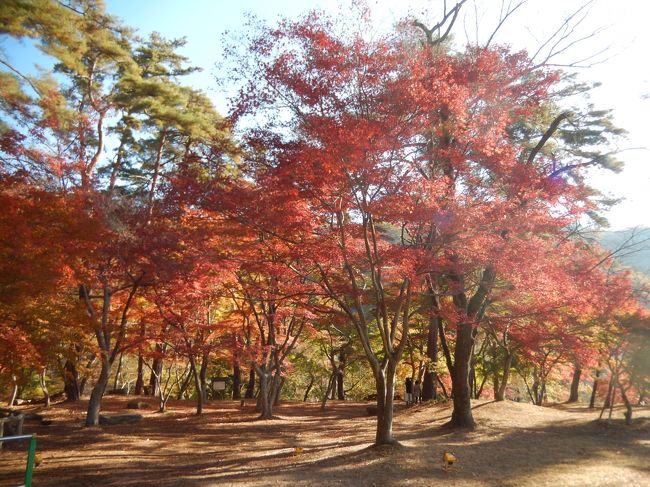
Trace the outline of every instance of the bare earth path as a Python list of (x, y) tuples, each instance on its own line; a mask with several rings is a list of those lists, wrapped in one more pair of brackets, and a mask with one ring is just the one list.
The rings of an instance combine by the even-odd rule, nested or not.
[[(33, 422), (26, 423), (26, 432), (37, 432), (42, 463), (35, 471), (34, 486), (262, 486), (273, 485), (316, 486), (340, 485), (369, 486), (435, 485), (441, 482), (454, 486), (650, 486), (650, 409), (635, 410), (636, 423), (628, 428), (619, 419), (609, 424), (593, 422), (598, 414), (582, 406), (542, 408), (526, 404), (477, 401), (474, 411), (479, 427), (475, 432), (448, 431), (440, 426), (450, 417), (447, 405), (423, 405), (397, 411), (394, 434), (404, 444), (400, 449), (368, 450), (374, 435), (374, 418), (365, 415), (365, 403), (331, 402), (323, 413), (316, 404), (285, 403), (276, 410), (277, 420), (258, 421), (251, 405), (241, 409), (237, 401), (213, 401), (202, 418), (193, 415), (193, 403), (172, 401), (169, 413), (145, 412), (141, 424), (82, 428), (85, 401), (75, 405), (59, 404), (41, 413), (54, 422), (51, 426), (38, 426)], [(17, 485), (24, 465), (25, 450), (12, 448), (0, 452), (0, 485)], [(104, 412), (126, 413), (125, 404), (131, 398), (107, 397)], [(460, 460), (450, 473), (442, 472), (440, 459), (443, 451), (452, 451)], [(295, 455), (295, 447), (304, 449)], [(623, 417), (618, 409), (614, 416)]]

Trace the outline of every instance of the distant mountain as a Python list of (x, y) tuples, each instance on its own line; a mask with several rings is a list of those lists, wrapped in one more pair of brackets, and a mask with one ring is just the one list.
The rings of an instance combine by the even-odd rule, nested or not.
[(616, 252), (616, 256), (621, 264), (634, 270), (650, 278), (650, 228), (644, 227), (637, 227), (637, 228), (615, 231), (601, 232), (599, 236), (599, 240), (602, 246), (611, 251)]

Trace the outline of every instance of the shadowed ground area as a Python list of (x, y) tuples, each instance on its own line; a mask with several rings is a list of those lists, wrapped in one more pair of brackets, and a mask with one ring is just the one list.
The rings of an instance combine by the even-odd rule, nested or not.
[[(598, 411), (588, 411), (583, 405), (543, 407), (517, 403), (476, 401), (474, 412), (479, 427), (473, 432), (451, 431), (441, 427), (450, 417), (448, 405), (421, 405), (407, 409), (398, 407), (394, 430), (403, 447), (384, 449), (368, 449), (374, 436), (375, 419), (365, 415), (367, 403), (330, 402), (324, 412), (316, 404), (286, 403), (276, 409), (276, 420), (258, 421), (252, 404), (241, 408), (238, 401), (213, 401), (202, 418), (194, 415), (192, 402), (171, 402), (167, 414), (138, 410), (145, 416), (140, 424), (82, 428), (85, 403), (56, 405), (39, 413), (54, 422), (50, 427), (26, 422), (26, 433), (37, 432), (41, 463), (34, 476), (35, 486), (181, 486), (350, 485), (371, 486), (432, 485), (445, 479), (445, 485), (466, 486), (650, 486), (650, 408), (636, 409), (634, 425), (624, 426), (621, 410), (615, 409), (612, 422), (597, 422)], [(24, 467), (25, 450), (12, 447), (0, 452), (0, 485), (17, 485)], [(107, 397), (104, 406), (104, 413), (127, 413), (126, 404), (131, 398)], [(441, 470), (441, 457), (444, 451), (453, 452), (459, 460), (450, 473)]]

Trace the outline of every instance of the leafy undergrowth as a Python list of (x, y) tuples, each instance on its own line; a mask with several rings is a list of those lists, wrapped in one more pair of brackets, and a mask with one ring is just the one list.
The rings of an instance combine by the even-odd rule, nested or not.
[[(509, 402), (499, 403), (476, 401), (474, 413), (478, 426), (476, 431), (455, 432), (441, 427), (451, 415), (448, 405), (421, 405), (407, 409), (400, 406), (395, 419), (395, 436), (402, 442), (399, 448), (369, 449), (374, 435), (374, 418), (365, 416), (366, 403), (331, 402), (323, 412), (317, 404), (287, 403), (278, 407), (274, 420), (258, 421), (252, 405), (241, 408), (238, 401), (214, 401), (201, 418), (194, 415), (191, 402), (171, 402), (165, 415), (145, 410), (143, 422), (134, 425), (82, 428), (85, 402), (73, 405), (60, 403), (41, 413), (54, 424), (44, 427), (28, 421), (25, 431), (38, 433), (41, 464), (36, 470), (34, 484), (40, 486), (154, 486), (278, 485), (311, 486), (344, 485), (377, 486), (426, 485), (487, 486), (650, 485), (650, 408), (635, 409), (635, 423), (629, 428), (622, 423), (622, 410), (615, 410), (612, 422), (596, 421), (598, 411), (588, 411), (583, 405), (544, 407)], [(0, 452), (0, 485), (18, 484), (25, 457), (24, 449), (11, 448)], [(105, 400), (105, 413), (127, 412), (125, 403), (134, 398), (110, 397)], [(448, 473), (441, 468), (441, 456), (447, 450), (459, 459)]]

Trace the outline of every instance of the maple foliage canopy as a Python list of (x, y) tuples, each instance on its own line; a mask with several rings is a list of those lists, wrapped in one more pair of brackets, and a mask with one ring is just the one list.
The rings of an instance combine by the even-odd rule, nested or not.
[[(92, 0), (43, 2), (38, 12), (22, 2), (10, 2), (13, 17), (0, 16), (4, 31), (15, 38), (30, 37), (54, 60), (57, 76), (24, 77), (14, 69), (0, 71), (0, 202), (4, 211), (0, 217), (0, 374), (16, 376), (19, 370), (56, 364), (70, 389), (83, 362), (98, 363), (86, 424), (97, 424), (100, 404), (115, 362), (138, 355), (137, 391), (144, 392), (144, 364), (152, 371), (151, 387), (160, 393), (162, 410), (169, 392), (161, 392), (162, 364), (185, 360), (186, 385), (193, 376), (198, 414), (202, 411), (211, 361), (247, 367), (258, 376), (262, 416), (268, 418), (290, 372), (292, 355), (303, 336), (324, 330), (364, 353), (375, 381), (378, 413), (377, 443), (391, 443), (393, 402), (406, 349), (415, 372), (414, 342), (429, 336), (419, 373), (445, 375), (454, 398), (453, 426), (474, 427), (470, 403), (479, 355), (487, 378), (486, 349), (493, 352), (491, 367), (505, 357), (493, 390), (504, 392), (514, 355), (535, 378), (534, 402), (542, 403), (545, 381), (560, 367), (592, 367), (610, 361), (622, 394), (643, 387), (641, 349), (625, 337), (643, 335), (648, 319), (634, 298), (628, 278), (579, 233), (580, 222), (598, 212), (597, 198), (584, 180), (586, 167), (615, 165), (597, 146), (607, 143), (606, 115), (563, 110), (562, 93), (576, 93), (559, 71), (534, 63), (528, 54), (503, 46), (470, 45), (460, 49), (422, 33), (410, 17), (388, 33), (375, 33), (370, 14), (358, 3), (346, 18), (332, 18), (318, 11), (271, 27), (252, 20), (245, 35), (226, 50), (231, 76), (240, 86), (228, 118), (221, 118), (206, 95), (179, 82), (194, 70), (178, 52), (184, 41), (136, 37)], [(447, 372), (435, 369), (440, 354)], [(635, 359), (622, 364), (623, 350)]]

